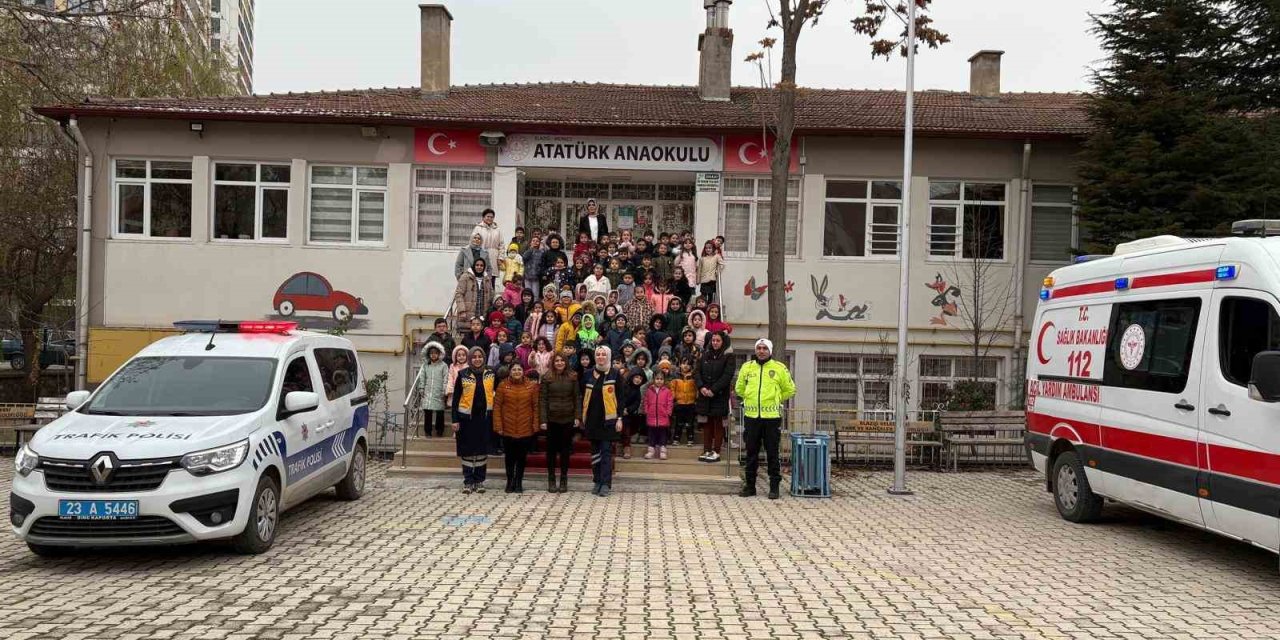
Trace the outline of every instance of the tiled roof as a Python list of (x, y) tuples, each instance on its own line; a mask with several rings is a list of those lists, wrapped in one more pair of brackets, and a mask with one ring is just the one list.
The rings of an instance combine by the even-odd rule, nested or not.
[[(701, 101), (696, 87), (567, 83), (470, 85), (453, 87), (446, 96), (424, 96), (416, 87), (205, 98), (89, 99), (82, 103), (47, 106), (36, 110), (45, 116), (62, 119), (71, 115), (286, 122), (322, 122), (424, 126), (488, 126), (514, 130), (577, 129), (655, 129), (693, 131), (758, 129), (772, 93), (758, 88), (733, 88), (731, 101)], [(1086, 95), (1075, 93), (1008, 93), (989, 99), (962, 92), (923, 91), (916, 94), (916, 132), (922, 135), (959, 136), (1067, 137), (1088, 134), (1089, 126), (1084, 107)], [(894, 133), (902, 129), (904, 98), (902, 91), (802, 89), (797, 101), (797, 133)]]

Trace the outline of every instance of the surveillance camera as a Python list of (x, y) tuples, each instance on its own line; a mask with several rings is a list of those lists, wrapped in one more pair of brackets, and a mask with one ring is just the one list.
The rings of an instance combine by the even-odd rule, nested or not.
[(491, 147), (498, 147), (504, 144), (505, 140), (505, 133), (498, 131), (484, 131), (479, 134), (479, 141), (482, 146)]

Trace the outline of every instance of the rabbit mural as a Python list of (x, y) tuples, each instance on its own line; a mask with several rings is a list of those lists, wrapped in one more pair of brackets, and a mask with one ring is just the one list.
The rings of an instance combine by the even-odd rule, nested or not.
[(865, 320), (869, 309), (869, 304), (865, 302), (859, 305), (854, 305), (842, 294), (838, 295), (838, 307), (832, 309), (833, 300), (826, 294), (829, 284), (829, 276), (824, 275), (820, 284), (815, 275), (811, 275), (811, 285), (815, 298), (816, 312), (816, 320), (828, 319), (838, 321)]

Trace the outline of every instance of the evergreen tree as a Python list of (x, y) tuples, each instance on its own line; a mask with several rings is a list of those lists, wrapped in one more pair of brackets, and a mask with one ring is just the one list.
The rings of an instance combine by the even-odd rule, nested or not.
[[(1085, 251), (1109, 251), (1116, 243), (1157, 234), (1196, 236), (1224, 234), (1233, 220), (1266, 216), (1280, 192), (1280, 173), (1271, 167), (1280, 147), (1280, 130), (1269, 113), (1257, 111), (1266, 81), (1258, 76), (1266, 65), (1244, 57), (1277, 44), (1272, 34), (1258, 32), (1267, 21), (1251, 15), (1248, 21), (1223, 3), (1204, 0), (1118, 0), (1112, 12), (1094, 16), (1094, 29), (1108, 58), (1092, 77), (1096, 88), (1088, 107), (1095, 127), (1080, 156), (1080, 199)], [(1239, 4), (1259, 3), (1263, 0), (1239, 0)]]

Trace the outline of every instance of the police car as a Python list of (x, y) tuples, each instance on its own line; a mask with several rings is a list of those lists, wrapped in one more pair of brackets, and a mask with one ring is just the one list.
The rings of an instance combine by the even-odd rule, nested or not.
[(18, 454), (9, 505), (13, 529), (36, 554), (52, 555), (67, 547), (166, 544), (229, 538), (240, 553), (261, 553), (273, 545), (281, 512), (334, 485), (339, 499), (357, 500), (365, 489), (367, 402), (363, 376), (352, 344), (342, 337), (296, 330), (294, 322), (176, 322), (186, 333), (165, 338), (145, 347), (93, 392), (77, 391), (67, 396), (68, 413), (41, 429)]
[(1028, 358), (1028, 442), (1036, 468), (1043, 473), (1061, 516), (1076, 523), (1097, 519), (1107, 498), (1273, 551), (1280, 551), (1280, 296), (1280, 236), (1280, 222), (1253, 220), (1233, 224), (1234, 237), (1198, 240), (1164, 236), (1118, 245), (1114, 254), (1055, 270), (1043, 283)]

